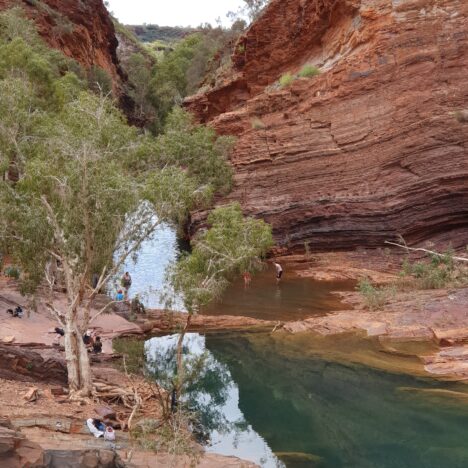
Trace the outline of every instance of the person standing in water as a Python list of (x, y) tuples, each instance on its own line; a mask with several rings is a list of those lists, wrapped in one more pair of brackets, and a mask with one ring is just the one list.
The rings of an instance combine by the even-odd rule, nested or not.
[(250, 285), (251, 281), (251, 276), (250, 272), (247, 271), (243, 273), (244, 285), (245, 289), (246, 288)]
[(128, 293), (132, 283), (132, 279), (128, 271), (123, 276), (121, 280), (121, 284), (124, 290), (124, 300), (128, 300)]
[(283, 269), (282, 266), (278, 263), (274, 261), (274, 263), (273, 261), (276, 271), (276, 277), (278, 283), (281, 279), (283, 273)]

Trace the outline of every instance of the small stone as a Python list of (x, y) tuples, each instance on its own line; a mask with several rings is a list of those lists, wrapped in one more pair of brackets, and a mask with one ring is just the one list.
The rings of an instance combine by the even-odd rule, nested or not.
[(110, 419), (115, 420), (116, 418), (116, 412), (112, 409), (110, 407), (104, 406), (100, 406), (95, 408), (95, 411), (98, 416), (102, 419)]
[(32, 387), (34, 388), (29, 389), (23, 398), (28, 402), (33, 402), (37, 400), (38, 398), (38, 388), (36, 387)]
[(8, 344), (10, 344), (14, 342), (15, 340), (15, 336), (7, 336), (3, 338), (2, 337), (2, 342)]

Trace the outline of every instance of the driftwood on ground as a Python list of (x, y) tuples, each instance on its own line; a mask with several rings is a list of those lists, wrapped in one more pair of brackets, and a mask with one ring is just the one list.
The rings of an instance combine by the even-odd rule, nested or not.
[[(441, 257), (444, 257), (446, 254), (441, 253), (434, 251), (422, 248), (415, 248), (409, 247), (405, 245), (400, 244), (389, 241), (385, 241), (385, 245), (386, 244), (398, 247), (404, 249), (408, 251), (415, 251), (433, 255)], [(451, 258), (456, 261), (464, 262), (468, 262), (468, 258), (456, 256), (452, 256)]]

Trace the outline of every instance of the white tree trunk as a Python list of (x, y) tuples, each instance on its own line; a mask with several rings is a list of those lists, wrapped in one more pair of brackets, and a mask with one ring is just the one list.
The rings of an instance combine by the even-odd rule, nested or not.
[(70, 392), (75, 392), (80, 389), (81, 385), (80, 378), (77, 343), (76, 329), (72, 321), (66, 319), (64, 333), (65, 333), (64, 338), (65, 355), (66, 359), (68, 376), (68, 381)]
[(93, 387), (92, 382), (92, 376), (88, 351), (83, 341), (81, 335), (80, 337), (78, 346), (79, 352), (78, 351), (79, 361), (80, 383), (80, 395), (87, 397), (91, 396)]

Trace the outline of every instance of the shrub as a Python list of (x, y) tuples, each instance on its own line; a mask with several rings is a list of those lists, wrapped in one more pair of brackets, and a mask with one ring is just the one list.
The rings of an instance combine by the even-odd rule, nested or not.
[[(144, 346), (144, 341), (135, 339), (123, 338), (113, 339), (112, 345), (115, 352), (121, 354), (125, 355), (125, 363), (127, 370), (130, 374), (141, 374), (144, 368), (146, 360)], [(123, 371), (123, 361), (121, 361), (121, 367)]]
[(99, 66), (93, 65), (88, 72), (88, 85), (90, 89), (97, 93), (109, 94), (112, 90), (112, 79), (108, 73), (103, 69)]
[(370, 282), (368, 278), (363, 278), (365, 279), (360, 280), (358, 284), (357, 289), (363, 298), (365, 304), (368, 309), (372, 311), (382, 309), (386, 304), (391, 297), (395, 292), (394, 288), (389, 286), (383, 286), (379, 287), (373, 286)]
[[(461, 270), (455, 268), (453, 257), (453, 252), (449, 250), (445, 253), (441, 255), (429, 255), (429, 261), (420, 261), (412, 263), (407, 259), (403, 262), (400, 277), (406, 280), (402, 283), (400, 280), (400, 286), (406, 287), (411, 286), (417, 289), (437, 289), (446, 287), (452, 284), (456, 279), (460, 277)], [(409, 278), (412, 282), (407, 282)]]
[(20, 275), (20, 271), (19, 271), (18, 267), (14, 266), (8, 266), (5, 271), (5, 276), (15, 279), (19, 279)]
[(199, 457), (190, 428), (194, 425), (188, 413), (180, 410), (168, 421), (162, 422), (156, 419), (148, 418), (140, 420), (130, 432), (132, 439), (136, 441), (139, 446), (146, 450), (168, 453), (171, 455), (180, 456), (184, 455), (189, 457), (193, 463), (189, 466), (196, 466)]
[(253, 118), (251, 121), (252, 128), (257, 130), (259, 129), (263, 129), (266, 127), (263, 121), (260, 119), (256, 117), (257, 118)]
[(280, 86), (282, 87), (286, 87), (292, 84), (295, 79), (295, 78), (291, 73), (287, 73), (283, 75), (282, 75), (279, 81)]
[(319, 75), (320, 74), (320, 70), (316, 67), (312, 65), (308, 64), (307, 64), (302, 67), (302, 68), (299, 73), (299, 77), (307, 78)]

